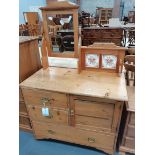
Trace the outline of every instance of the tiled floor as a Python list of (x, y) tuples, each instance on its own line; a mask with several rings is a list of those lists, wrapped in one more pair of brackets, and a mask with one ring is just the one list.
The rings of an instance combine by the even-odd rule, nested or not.
[[(19, 155), (107, 155), (102, 152), (91, 148), (86, 147), (63, 142), (43, 140), (35, 140), (32, 133), (31, 133), (20, 131), (19, 134)], [(117, 153), (114, 155), (119, 155), (119, 153)]]

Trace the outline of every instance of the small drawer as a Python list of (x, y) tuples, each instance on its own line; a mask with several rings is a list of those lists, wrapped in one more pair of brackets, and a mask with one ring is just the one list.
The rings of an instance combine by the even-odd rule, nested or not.
[(44, 101), (46, 101), (46, 106), (50, 106), (58, 108), (67, 108), (67, 98), (66, 94), (53, 92), (46, 91), (42, 90), (30, 89), (25, 89), (23, 88), (22, 90), (26, 104), (33, 105), (35, 105), (42, 106)]
[(98, 102), (85, 101), (81, 100), (74, 100), (75, 104), (75, 114), (80, 115), (86, 116), (97, 117), (105, 119), (111, 119), (113, 117), (114, 109), (114, 104), (110, 103)]
[(20, 101), (19, 104), (19, 112), (27, 113), (26, 105), (25, 105), (24, 101)]
[(20, 116), (19, 117), (19, 124), (22, 125), (27, 126), (31, 128), (31, 124), (29, 118), (28, 117)]
[(127, 128), (127, 132), (126, 133), (127, 137), (133, 137), (134, 139), (135, 135), (135, 130), (134, 126), (128, 125)]
[(126, 147), (133, 149), (135, 149), (135, 139), (134, 138), (126, 137), (125, 138), (125, 143), (124, 143)]
[(29, 105), (27, 106), (28, 108), (29, 114), (32, 120), (39, 121), (41, 121), (51, 123), (66, 124), (67, 126), (68, 122), (68, 111), (61, 110), (57, 109), (53, 109), (49, 107), (48, 106), (49, 110), (49, 116), (43, 116), (42, 113), (42, 107), (38, 106), (33, 106)]
[(83, 145), (95, 147), (106, 149), (112, 149), (114, 146), (114, 142), (115, 138), (114, 134), (109, 133), (105, 133), (101, 134), (95, 132), (83, 130), (67, 126), (57, 126), (53, 124), (46, 124), (37, 122), (33, 122), (33, 128), (35, 132), (36, 138), (40, 139), (45, 138), (49, 138), (71, 142)]
[(134, 125), (135, 125), (135, 113), (132, 112), (130, 113), (129, 124)]

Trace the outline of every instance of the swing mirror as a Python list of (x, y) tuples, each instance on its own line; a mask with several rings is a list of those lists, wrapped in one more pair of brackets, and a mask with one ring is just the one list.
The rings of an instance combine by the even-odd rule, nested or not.
[(43, 24), (44, 38), (46, 39), (48, 47), (48, 56), (51, 57), (66, 57), (71, 58), (78, 57), (78, 10), (79, 6), (73, 3), (71, 3), (67, 1), (64, 1), (60, 2), (51, 2), (48, 6), (40, 8), (42, 11), (43, 20)]

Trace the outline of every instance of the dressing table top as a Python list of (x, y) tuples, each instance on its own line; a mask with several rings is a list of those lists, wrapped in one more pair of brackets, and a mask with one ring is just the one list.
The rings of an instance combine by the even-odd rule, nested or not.
[[(50, 67), (45, 70), (41, 69), (30, 77), (21, 83), (20, 86), (23, 87), (53, 91), (70, 94), (81, 95), (95, 97), (106, 98), (114, 100), (122, 101), (126, 101), (128, 100), (125, 82), (124, 73), (119, 76), (115, 73), (108, 73), (89, 71), (84, 71), (79, 74), (78, 73), (77, 69), (62, 68), (54, 67)], [(104, 94), (108, 93), (108, 96)]]

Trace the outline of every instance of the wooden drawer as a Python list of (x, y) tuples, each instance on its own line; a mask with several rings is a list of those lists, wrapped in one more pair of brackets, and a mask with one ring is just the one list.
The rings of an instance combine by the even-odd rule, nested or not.
[(88, 130), (88, 128), (93, 130), (93, 126), (95, 131), (95, 127), (97, 131), (102, 131), (106, 128), (111, 129), (112, 125), (112, 117), (110, 118), (104, 118), (104, 119), (102, 118), (90, 117), (78, 115), (76, 115), (75, 118), (75, 125), (81, 127), (83, 126), (84, 129), (84, 125)]
[(51, 123), (66, 124), (67, 126), (68, 122), (68, 111), (61, 110), (59, 109), (55, 109), (48, 107), (49, 108), (49, 112), (50, 116), (48, 117), (42, 115), (42, 107), (38, 106), (34, 106), (28, 105), (28, 109), (31, 120), (40, 121)]
[(114, 108), (114, 104), (110, 103), (98, 102), (85, 101), (81, 100), (74, 100), (75, 104), (75, 114), (78, 115), (89, 116), (93, 117), (97, 117), (102, 118), (106, 120), (111, 120), (112, 116), (113, 118)]
[(26, 105), (25, 105), (24, 101), (20, 101), (19, 104), (19, 112), (26, 113), (27, 113)]
[(19, 116), (19, 124), (30, 127), (31, 129), (31, 126), (29, 118), (25, 116)]
[(135, 125), (135, 113), (132, 112), (130, 113), (129, 124), (134, 125)]
[(135, 139), (134, 138), (126, 137), (125, 138), (125, 143), (124, 143), (126, 147), (133, 149), (135, 148)]
[(33, 122), (33, 127), (35, 131), (36, 138), (40, 139), (43, 138), (50, 138), (60, 140), (62, 140), (79, 144), (90, 146), (98, 148), (111, 149), (113, 148), (114, 142), (115, 137), (114, 134), (106, 133), (101, 134), (94, 132), (83, 130), (78, 129), (73, 127), (65, 126), (57, 126), (53, 124), (49, 125), (50, 124), (46, 124), (35, 122)]
[(43, 100), (41, 99), (46, 99), (49, 101), (46, 104), (46, 106), (50, 106), (58, 108), (67, 108), (67, 98), (66, 94), (59, 93), (46, 91), (42, 90), (32, 89), (25, 89), (23, 88), (22, 90), (26, 104), (37, 105), (43, 106), (41, 105), (43, 105), (41, 101)]
[(127, 132), (126, 133), (127, 137), (133, 137), (134, 139), (135, 135), (135, 130), (134, 126), (128, 125), (127, 128)]

